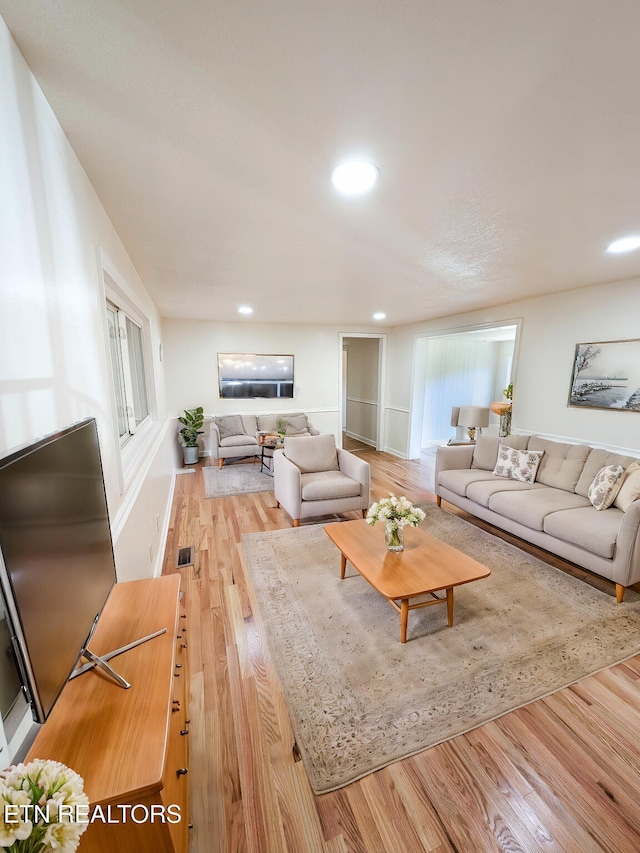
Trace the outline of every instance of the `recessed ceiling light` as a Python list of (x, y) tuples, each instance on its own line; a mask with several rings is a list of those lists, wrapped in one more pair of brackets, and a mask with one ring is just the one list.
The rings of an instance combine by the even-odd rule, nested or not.
[(245, 315), (248, 315), (253, 313), (253, 308), (247, 305), (243, 305), (238, 308), (238, 312)]
[(376, 182), (379, 174), (378, 168), (373, 163), (362, 161), (350, 161), (337, 166), (333, 171), (331, 176), (332, 182), (337, 189), (344, 194), (353, 195), (361, 194), (370, 190)]
[(386, 314), (383, 312), (377, 312), (373, 314), (373, 319), (376, 320), (382, 320), (386, 318)]
[(640, 248), (640, 236), (630, 236), (628, 237), (622, 238), (613, 242), (607, 247), (606, 252), (615, 254), (628, 252)]

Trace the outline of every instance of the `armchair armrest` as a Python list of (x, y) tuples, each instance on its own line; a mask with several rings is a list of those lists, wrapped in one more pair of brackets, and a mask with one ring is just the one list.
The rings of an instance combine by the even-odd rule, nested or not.
[(300, 519), (301, 491), (301, 471), (284, 454), (284, 450), (278, 448), (273, 455), (274, 489), (274, 495), (278, 504), (282, 505), (292, 519)]
[(341, 472), (352, 479), (360, 483), (362, 487), (361, 494), (368, 497), (370, 493), (370, 467), (368, 463), (357, 456), (341, 448), (337, 448), (338, 461)]

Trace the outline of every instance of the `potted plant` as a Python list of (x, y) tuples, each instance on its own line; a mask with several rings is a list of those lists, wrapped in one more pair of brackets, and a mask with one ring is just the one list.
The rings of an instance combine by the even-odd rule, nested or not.
[(204, 423), (203, 408), (198, 407), (192, 409), (184, 410), (184, 415), (178, 418), (179, 422), (184, 425), (180, 430), (180, 434), (183, 446), (184, 464), (195, 464), (198, 460), (198, 436), (203, 433), (202, 427)]
[(280, 443), (283, 443), (285, 438), (287, 425), (285, 419), (279, 416), (276, 421), (276, 427), (279, 438)]

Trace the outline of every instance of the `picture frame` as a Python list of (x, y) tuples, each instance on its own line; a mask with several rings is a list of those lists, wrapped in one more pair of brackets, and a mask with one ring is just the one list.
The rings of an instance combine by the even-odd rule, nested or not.
[(239, 353), (218, 353), (218, 375), (219, 395), (221, 399), (230, 398), (249, 399), (270, 398), (285, 398), (292, 399), (294, 395), (294, 356), (289, 354)]
[(629, 339), (625, 340), (578, 343), (576, 346), (568, 402), (569, 407), (604, 409), (615, 411), (633, 411), (640, 412), (640, 339)]

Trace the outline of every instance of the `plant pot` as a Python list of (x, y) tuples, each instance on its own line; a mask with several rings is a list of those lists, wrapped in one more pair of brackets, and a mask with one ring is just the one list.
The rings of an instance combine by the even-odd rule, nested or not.
[(184, 463), (188, 465), (189, 464), (194, 464), (198, 462), (199, 455), (199, 450), (198, 446), (184, 446), (183, 451)]

